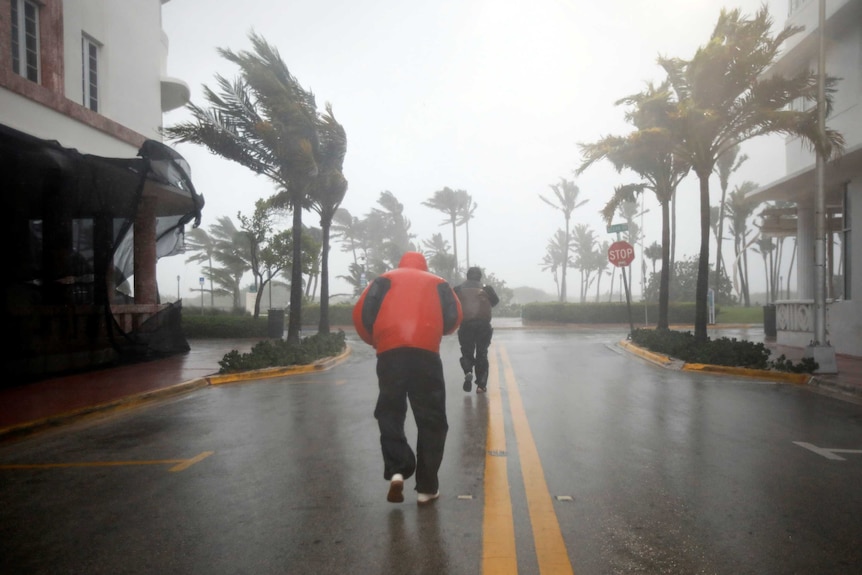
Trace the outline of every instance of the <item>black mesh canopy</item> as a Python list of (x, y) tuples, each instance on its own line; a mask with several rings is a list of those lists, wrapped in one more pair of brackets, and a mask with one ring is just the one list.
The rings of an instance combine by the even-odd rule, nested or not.
[[(110, 341), (114, 353), (107, 356), (188, 350), (181, 332), (155, 336), (167, 323), (148, 316), (146, 321), (127, 326), (116, 320), (118, 306), (135, 304), (131, 285), (134, 272), (134, 225), (146, 197), (155, 219), (156, 259), (181, 253), (186, 225), (199, 226), (204, 201), (191, 182), (189, 165), (179, 153), (158, 141), (146, 140), (135, 158), (111, 158), (81, 153), (51, 140), (40, 139), (0, 124), (0, 165), (6, 245), (9, 254), (4, 285), (4, 315), (11, 326), (25, 335), (7, 358), (7, 364), (40, 364), (46, 355), (93, 354)], [(94, 324), (80, 329), (74, 324), (74, 333), (63, 335), (70, 321)], [(59, 350), (65, 338), (69, 349)], [(180, 328), (177, 315), (175, 332)], [(166, 317), (172, 313), (164, 308)]]

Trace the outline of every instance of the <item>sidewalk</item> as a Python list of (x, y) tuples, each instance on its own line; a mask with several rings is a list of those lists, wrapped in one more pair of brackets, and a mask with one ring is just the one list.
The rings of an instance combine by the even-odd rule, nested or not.
[[(38, 430), (47, 429), (90, 414), (134, 406), (173, 394), (183, 393), (209, 385), (219, 369), (219, 361), (232, 349), (247, 353), (259, 339), (244, 340), (190, 340), (191, 352), (162, 359), (53, 378), (0, 390), (0, 441)], [(838, 374), (812, 376), (805, 385), (847, 399), (862, 401), (862, 358), (837, 355)], [(805, 349), (777, 345), (764, 340), (762, 326), (710, 326), (709, 338), (725, 337), (764, 342), (772, 351), (771, 360), (783, 355), (796, 363), (801, 359)], [(523, 325), (519, 318), (495, 318), (494, 324), (496, 329), (540, 329), (544, 326)]]

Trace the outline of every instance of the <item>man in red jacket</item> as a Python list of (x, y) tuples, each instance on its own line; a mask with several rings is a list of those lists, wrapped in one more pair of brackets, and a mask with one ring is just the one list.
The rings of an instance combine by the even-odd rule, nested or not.
[[(445, 280), (429, 272), (424, 256), (417, 252), (407, 252), (402, 256), (398, 268), (378, 276), (363, 292), (353, 310), (353, 322), (359, 336), (376, 349), (379, 392), (374, 415), (378, 422), (384, 466), (384, 478), (390, 482), (387, 501), (402, 503), (404, 481), (416, 473), (417, 500), (420, 505), (432, 502), (439, 497), (438, 471), (441, 464), (448, 427), (445, 406), (445, 385), (439, 347), (443, 335), (454, 333), (463, 318), (460, 304), (451, 287)], [(415, 455), (405, 435), (404, 428), (408, 398), (417, 424), (418, 435)]]

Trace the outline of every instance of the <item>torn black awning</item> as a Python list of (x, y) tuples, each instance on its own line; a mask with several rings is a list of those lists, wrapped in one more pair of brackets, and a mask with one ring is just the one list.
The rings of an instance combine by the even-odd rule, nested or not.
[[(148, 140), (143, 143), (136, 158), (113, 158), (80, 153), (76, 149), (63, 147), (57, 141), (41, 139), (0, 124), (0, 181), (2, 185), (4, 214), (15, 217), (20, 227), (22, 221), (29, 221), (30, 233), (40, 235), (47, 221), (73, 221), (80, 227), (95, 218), (111, 218), (115, 221), (112, 245), (118, 285), (133, 273), (131, 257), (131, 227), (142, 196), (151, 196), (156, 200), (157, 254), (159, 258), (178, 253), (182, 247), (182, 237), (186, 223), (199, 226), (204, 200), (192, 184), (189, 165), (179, 153), (160, 142)], [(76, 249), (76, 258), (86, 257), (86, 249)], [(40, 263), (34, 259), (27, 267), (39, 269)], [(47, 278), (30, 277), (30, 281), (42, 282)], [(41, 237), (29, 246), (40, 245)]]

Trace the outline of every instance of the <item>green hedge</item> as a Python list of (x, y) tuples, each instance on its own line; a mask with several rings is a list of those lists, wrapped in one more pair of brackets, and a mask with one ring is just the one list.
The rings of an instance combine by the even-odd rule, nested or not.
[[(630, 320), (628, 305), (620, 302), (576, 303), (546, 302), (525, 304), (522, 308), (522, 319), (528, 322), (589, 323), (612, 324), (618, 323), (628, 324)], [(695, 319), (695, 303), (671, 303), (668, 310), (668, 321), (672, 324), (693, 324)], [(631, 322), (638, 324), (642, 324), (644, 320), (644, 306), (643, 302), (631, 303)], [(647, 309), (646, 313), (650, 323), (654, 323), (658, 315), (658, 303), (651, 303), (646, 305)]]
[[(212, 315), (208, 312), (204, 315), (183, 310), (182, 324), (185, 337), (193, 339), (246, 338), (268, 338), (269, 317), (262, 312), (261, 316), (256, 319), (249, 315), (241, 315), (221, 313)], [(329, 306), (330, 328), (352, 326), (352, 312), (353, 306), (348, 304), (339, 304)], [(318, 304), (305, 304), (302, 309), (302, 326), (304, 332), (316, 333), (319, 321), (320, 308)], [(288, 319), (287, 310), (284, 310), (285, 330)]]

